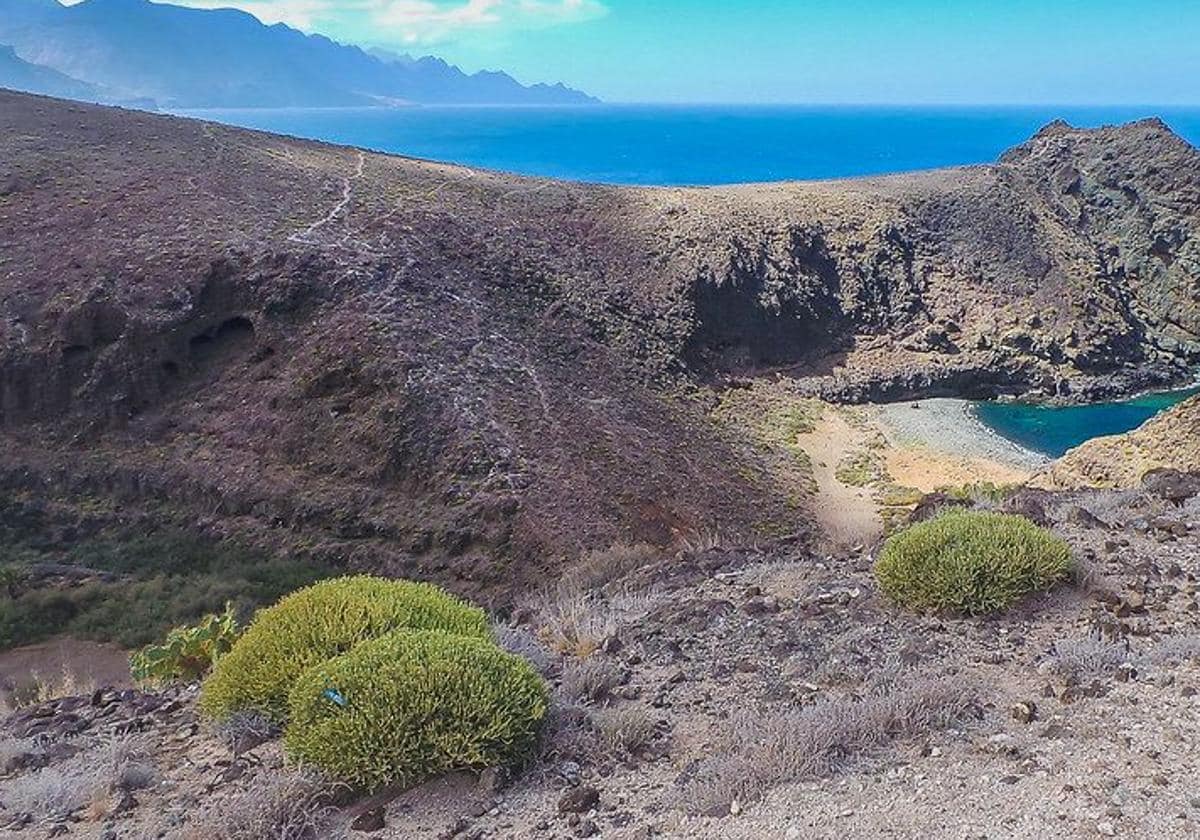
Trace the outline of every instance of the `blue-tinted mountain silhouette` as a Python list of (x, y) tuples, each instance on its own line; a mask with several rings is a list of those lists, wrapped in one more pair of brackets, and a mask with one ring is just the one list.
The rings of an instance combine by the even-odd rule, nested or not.
[(11, 47), (0, 46), (0, 87), (19, 91), (39, 93), (56, 97), (101, 102), (104, 98), (94, 86), (70, 77), (55, 70), (26, 62), (19, 58)]
[(0, 44), (13, 46), (19, 59), (95, 86), (107, 100), (150, 100), (167, 108), (228, 107), (336, 106), (390, 103), (585, 104), (596, 100), (561, 85), (522, 85), (505, 73), (485, 72), (470, 75), (436, 58), (389, 60), (317, 35), (308, 35), (281, 24), (266, 26), (250, 14), (232, 9), (202, 10), (138, 0), (89, 0), (69, 7), (52, 0), (0, 0)]

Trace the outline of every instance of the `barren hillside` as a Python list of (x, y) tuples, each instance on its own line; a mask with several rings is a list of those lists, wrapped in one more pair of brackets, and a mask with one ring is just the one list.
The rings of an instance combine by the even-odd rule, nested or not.
[(804, 535), (808, 516), (772, 484), (762, 453), (738, 432), (712, 423), (714, 388), (777, 372), (798, 392), (852, 401), (938, 394), (1028, 393), (1093, 396), (1178, 380), (1200, 354), (1200, 154), (1156, 121), (1086, 132), (1055, 123), (994, 165), (851, 181), (698, 189), (624, 189), (529, 179), (386, 156), (184, 120), (0, 92), (0, 452), (5, 486), (28, 504), (98, 496), (181, 524), (396, 572), (420, 570), (472, 589), (519, 586), (558, 557), (621, 540), (668, 544), (698, 533)]

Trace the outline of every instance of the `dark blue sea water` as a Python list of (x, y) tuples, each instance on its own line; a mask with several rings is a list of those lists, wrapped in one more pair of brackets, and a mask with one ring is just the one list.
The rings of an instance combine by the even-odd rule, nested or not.
[(1056, 457), (1094, 437), (1123, 433), (1139, 426), (1156, 414), (1200, 392), (1198, 388), (1152, 394), (1125, 401), (1079, 406), (1051, 406), (1009, 402), (988, 402), (979, 404), (974, 408), (980, 420), (1003, 436), (1031, 450)]
[(1118, 107), (981, 107), (667, 106), (607, 105), (591, 107), (420, 107), (385, 109), (309, 109), (192, 111), (186, 114), (242, 126), (435, 160), (518, 173), (606, 183), (644, 185), (701, 185), (856, 176), (994, 161), (1005, 149), (1024, 141), (1045, 124), (1059, 117), (1079, 126), (1096, 126), (1158, 115), (1192, 143), (1200, 145), (1200, 108)]

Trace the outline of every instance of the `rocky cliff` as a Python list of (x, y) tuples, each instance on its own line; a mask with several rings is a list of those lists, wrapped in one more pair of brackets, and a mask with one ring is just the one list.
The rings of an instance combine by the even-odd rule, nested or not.
[(393, 571), (418, 570), (485, 586), (529, 577), (559, 556), (620, 540), (669, 543), (700, 532), (803, 534), (806, 517), (772, 491), (756, 449), (710, 421), (710, 388), (769, 373), (789, 378), (797, 391), (852, 401), (938, 394), (1094, 396), (1179, 380), (1200, 355), (1200, 154), (1156, 121), (1086, 132), (1054, 124), (992, 166), (847, 181), (700, 189), (626, 189), (527, 179), (385, 156), (189, 121), (0, 93), (0, 452), (7, 487), (30, 494), (101, 495), (131, 505), (151, 500), (192, 523)]

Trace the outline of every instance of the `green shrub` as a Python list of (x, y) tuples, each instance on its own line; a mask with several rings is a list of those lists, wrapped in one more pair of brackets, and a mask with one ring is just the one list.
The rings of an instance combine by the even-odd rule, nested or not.
[[(11, 570), (21, 579), (7, 596), (0, 589), (0, 650), (60, 636), (116, 643), (129, 650), (157, 642), (174, 627), (195, 622), (207, 614), (221, 611), (230, 600), (240, 614), (276, 601), (285, 594), (330, 576), (330, 568), (314, 561), (288, 556), (276, 557), (230, 540), (215, 542), (170, 529), (141, 535), (107, 531), (81, 539), (64, 552), (50, 550), (7, 529), (5, 501), (0, 495), (0, 562), (9, 557)], [(45, 562), (82, 566), (114, 574), (112, 581), (95, 580), (67, 588), (26, 578), (29, 565)]]
[(888, 539), (875, 566), (875, 574), (884, 592), (898, 603), (916, 609), (944, 610), (969, 615), (981, 615), (1005, 609), (1026, 595), (1049, 588), (1070, 576), (1073, 565), (1069, 546), (1048, 531), (1019, 516), (973, 511), (950, 510), (927, 522), (916, 524)]
[(347, 651), (359, 643), (399, 629), (440, 631), (492, 640), (485, 612), (457, 599), (431, 584), (358, 576), (328, 580), (290, 594), (275, 605), (259, 612), (245, 634), (219, 662), (203, 687), (199, 707), (207, 716), (223, 721), (238, 712), (258, 713), (277, 723), (286, 722), (288, 693), (297, 678), (308, 668)]
[(210, 671), (219, 658), (230, 651), (239, 633), (232, 603), (227, 603), (224, 613), (208, 615), (195, 625), (175, 628), (169, 632), (164, 642), (146, 646), (130, 655), (130, 672), (135, 681), (145, 683), (161, 683), (198, 680)]
[(367, 790), (395, 783), (408, 786), (449, 770), (519, 765), (532, 755), (548, 703), (545, 685), (527, 661), (499, 649), (490, 641), (444, 633), (400, 631), (359, 645), (349, 652), (311, 668), (297, 681), (290, 695), (290, 721), (284, 744), (291, 758), (320, 769), (336, 780)]

